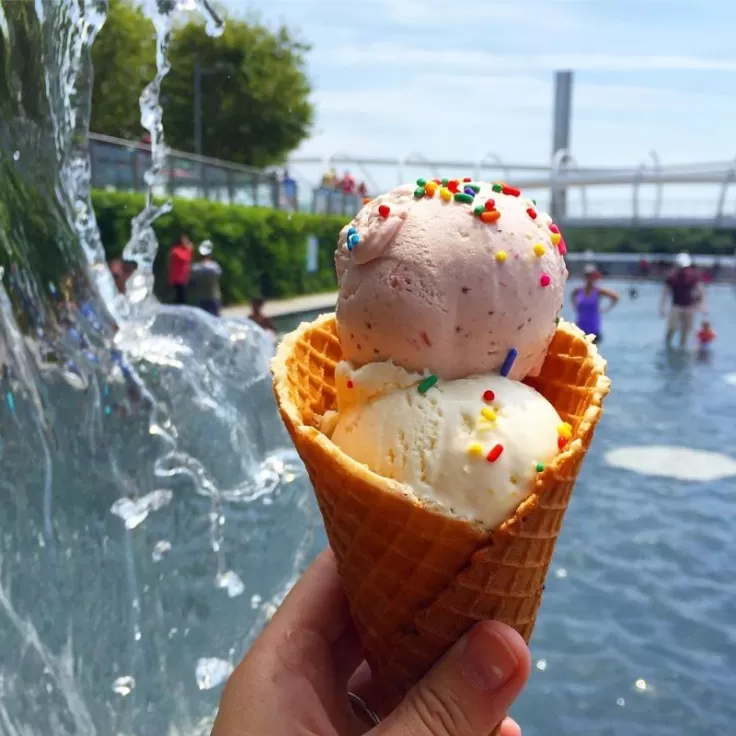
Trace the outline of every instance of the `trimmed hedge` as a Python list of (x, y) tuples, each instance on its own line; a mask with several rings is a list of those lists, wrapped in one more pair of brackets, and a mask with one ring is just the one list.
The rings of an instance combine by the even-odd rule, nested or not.
[(707, 254), (731, 256), (736, 248), (736, 230), (715, 230), (708, 228), (693, 228), (687, 229), (667, 228), (563, 228), (568, 249), (572, 251), (580, 251), (591, 250), (596, 252), (641, 253), (675, 253), (686, 251), (692, 254)]
[[(271, 209), (225, 205), (204, 200), (185, 200), (174, 198), (172, 211), (158, 218), (153, 226), (160, 245), (154, 266), (157, 296), (165, 300), (170, 297), (167, 275), (168, 250), (182, 232), (187, 232), (195, 244), (209, 238), (215, 246), (215, 257), (224, 270), (221, 284), (224, 303), (241, 303), (256, 295), (266, 298), (281, 298), (336, 289), (334, 266), (334, 253), (339, 231), (346, 222), (342, 217), (288, 213)], [(131, 219), (145, 206), (142, 194), (94, 191), (92, 199), (104, 247), (109, 258), (120, 256), (131, 231)], [(313, 273), (306, 272), (307, 240), (311, 234), (318, 238), (318, 270)]]
[[(160, 246), (154, 267), (157, 295), (164, 300), (169, 296), (166, 276), (168, 249), (184, 230), (196, 244), (208, 238), (215, 244), (217, 261), (223, 266), (222, 290), (225, 303), (241, 303), (258, 294), (266, 298), (282, 298), (336, 289), (333, 257), (338, 234), (345, 221), (343, 217), (282, 212), (278, 210), (226, 205), (203, 200), (186, 200), (174, 198), (172, 211), (161, 217), (153, 224)], [(574, 228), (565, 230), (566, 243), (571, 251), (658, 253), (674, 253), (684, 250), (694, 253), (732, 255), (736, 246), (736, 231), (716, 231), (709, 229), (678, 229)], [(92, 199), (104, 246), (109, 257), (118, 257), (130, 235), (130, 221), (144, 206), (143, 194), (93, 191)], [(308, 235), (318, 237), (318, 270), (314, 273), (305, 272)]]

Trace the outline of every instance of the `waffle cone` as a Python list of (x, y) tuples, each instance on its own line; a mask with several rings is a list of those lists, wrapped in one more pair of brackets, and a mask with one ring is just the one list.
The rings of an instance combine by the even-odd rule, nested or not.
[(579, 469), (590, 444), (610, 382), (605, 375), (605, 362), (579, 329), (566, 323), (559, 324), (539, 377), (526, 381), (552, 403), (564, 421), (573, 426), (573, 436), (563, 452), (538, 475), (534, 492), (519, 506), (513, 517), (494, 530), (452, 517), (441, 509), (413, 501), (399, 492), (401, 484), (377, 475), (342, 452), (318, 428), (323, 414), (335, 407), (334, 369), (342, 357), (333, 314), (303, 325), (284, 339), (273, 361), (274, 389), (281, 415), (310, 476), (356, 624), (379, 692), (374, 706), (380, 713), (390, 710), (406, 692), (475, 621), (494, 618), (512, 626), (528, 641), (531, 635), (554, 547)]

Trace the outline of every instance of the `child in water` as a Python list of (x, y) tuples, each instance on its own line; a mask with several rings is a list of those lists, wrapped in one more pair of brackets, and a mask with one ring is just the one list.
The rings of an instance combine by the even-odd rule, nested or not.
[(701, 327), (697, 334), (698, 343), (701, 349), (706, 347), (716, 339), (716, 333), (713, 329), (709, 320), (703, 320)]

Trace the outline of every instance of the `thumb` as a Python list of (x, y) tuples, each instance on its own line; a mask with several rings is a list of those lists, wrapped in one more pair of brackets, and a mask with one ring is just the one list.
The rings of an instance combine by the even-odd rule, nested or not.
[(529, 651), (521, 636), (510, 627), (499, 622), (487, 621), (475, 625), (434, 667), (409, 693), (395, 711), (372, 732), (379, 736), (485, 736), (500, 723), (527, 681), (531, 667)]

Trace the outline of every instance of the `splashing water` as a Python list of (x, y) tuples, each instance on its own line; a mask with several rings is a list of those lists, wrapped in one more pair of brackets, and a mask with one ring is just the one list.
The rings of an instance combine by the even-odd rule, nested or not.
[[(106, 16), (103, 0), (40, 0), (35, 3), (0, 0), (0, 654), (0, 734), (205, 734), (209, 730), (222, 681), (323, 540), (302, 471), (275, 413), (267, 368), (274, 344), (266, 334), (248, 321), (216, 320), (198, 310), (160, 306), (152, 295), (152, 266), (158, 247), (151, 224), (169, 205), (157, 209), (149, 195), (143, 211), (134, 219), (125, 257), (138, 263), (127, 298), (118, 295), (106, 263), (89, 196), (90, 170), (86, 147), (91, 81), (89, 49)], [(166, 58), (170, 27), (177, 10), (200, 10), (213, 34), (222, 28), (206, 1), (149, 0), (144, 7), (157, 32), (157, 75), (141, 94), (141, 122), (152, 133), (152, 166), (145, 181), (152, 187), (166, 158), (158, 93), (168, 68)]]

